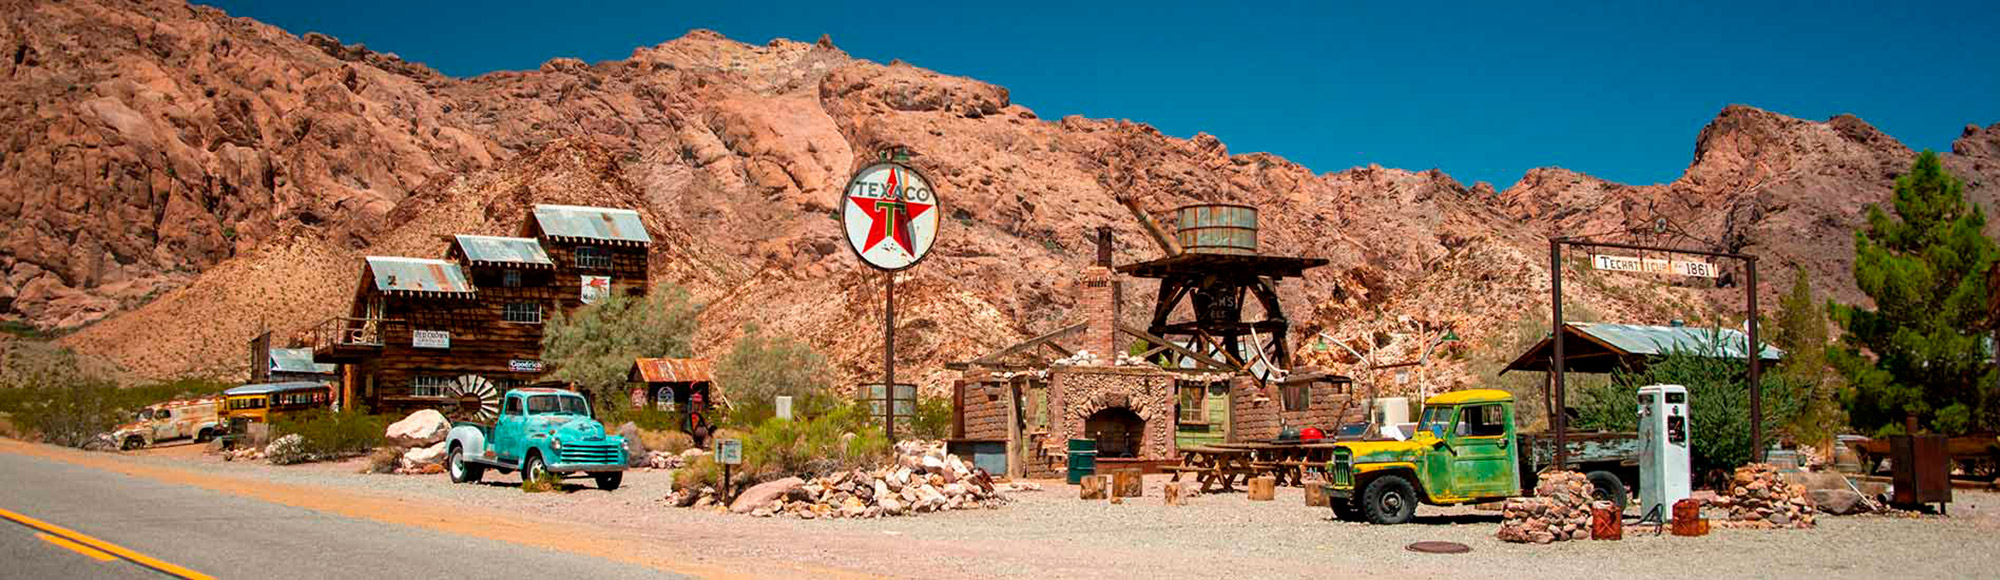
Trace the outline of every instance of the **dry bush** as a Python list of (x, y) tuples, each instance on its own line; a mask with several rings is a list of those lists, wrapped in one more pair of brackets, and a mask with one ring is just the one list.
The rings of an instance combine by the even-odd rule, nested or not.
[(367, 464), (362, 473), (384, 474), (392, 473), (396, 470), (400, 463), (404, 450), (394, 447), (383, 447), (377, 449), (369, 455)]
[(673, 490), (686, 490), (692, 492), (704, 486), (718, 487), (722, 479), (722, 466), (714, 461), (711, 455), (700, 455), (681, 468), (673, 471)]
[(563, 485), (561, 476), (550, 472), (544, 472), (538, 477), (524, 480), (521, 486), (522, 491), (529, 493), (560, 492), (568, 491)]
[(646, 450), (653, 451), (658, 451), (671, 454), (677, 454), (693, 447), (694, 443), (690, 435), (677, 431), (667, 431), (647, 430), (641, 429), (639, 433), (639, 439)]

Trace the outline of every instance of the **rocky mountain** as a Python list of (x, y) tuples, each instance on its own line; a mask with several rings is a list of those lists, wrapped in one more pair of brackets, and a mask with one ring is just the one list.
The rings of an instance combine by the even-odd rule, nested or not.
[[(1233, 154), (1211, 135), (1180, 140), (1133, 121), (1040, 117), (997, 86), (910, 66), (853, 59), (828, 40), (746, 45), (703, 30), (607, 63), (556, 58), (535, 69), (452, 79), (395, 56), (314, 33), (298, 37), (261, 23), (170, 0), (44, 2), (2, 1), (0, 147), (0, 294), (9, 316), (66, 336), (63, 343), (113, 358), (140, 377), (241, 372), (243, 344), (262, 327), (286, 336), (346, 310), (363, 254), (441, 255), (445, 233), (513, 233), (533, 202), (567, 202), (638, 207), (656, 237), (653, 272), (706, 304), (697, 352), (716, 354), (748, 323), (803, 338), (831, 357), (845, 382), (878, 373), (881, 277), (849, 256), (833, 215), (847, 174), (888, 146), (906, 146), (934, 181), (951, 217), (930, 261), (898, 276), (899, 368), (930, 385), (947, 384), (946, 362), (965, 360), (1066, 323), (1075, 300), (1075, 270), (1091, 258), (1088, 231), (1112, 225), (1120, 263), (1157, 255), (1113, 194), (1132, 193), (1156, 213), (1203, 200), (1260, 206), (1265, 251), (1328, 258), (1334, 262), (1280, 288), (1290, 314), (1303, 330), (1416, 355), (1405, 331), (1451, 329), (1476, 344), (1547, 313), (1546, 234), (1628, 228), (1664, 216), (1701, 238), (1769, 256), (1768, 288), (1784, 264), (1813, 264), (1828, 289), (1853, 293), (1841, 264), (1862, 204), (1887, 199), (1888, 179), (1909, 161), (1908, 150), (1851, 116), (1816, 124), (1744, 107), (1727, 108), (1701, 136), (1688, 173), (1670, 185), (1628, 187), (1555, 168), (1535, 170), (1502, 194), (1443, 175), (1372, 166), (1320, 174), (1270, 154)], [(1604, 318), (1651, 320), (1726, 307), (1731, 291), (1594, 277), (1602, 292), (1579, 292), (1576, 303)], [(1951, 161), (1989, 202), (1999, 127), (1969, 131)], [(1150, 306), (1150, 287), (1136, 283), (1126, 294), (1134, 324)], [(1455, 370), (1424, 378), (1442, 387), (1476, 379)], [(1324, 350), (1305, 349), (1326, 364), (1353, 364)]]

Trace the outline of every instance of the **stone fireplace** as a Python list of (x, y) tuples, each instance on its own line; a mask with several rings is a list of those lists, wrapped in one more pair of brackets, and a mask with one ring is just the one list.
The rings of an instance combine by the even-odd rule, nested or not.
[(1155, 367), (1129, 366), (1125, 367), (1056, 367), (1049, 370), (1049, 437), (1041, 441), (1045, 450), (1059, 455), (1065, 451), (1068, 438), (1098, 439), (1099, 458), (1125, 458), (1147, 460), (1170, 460), (1178, 457), (1175, 451), (1175, 377)]

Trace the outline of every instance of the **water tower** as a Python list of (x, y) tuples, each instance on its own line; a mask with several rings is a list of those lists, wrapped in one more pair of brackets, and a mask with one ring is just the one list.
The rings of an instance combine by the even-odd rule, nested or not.
[[(1159, 279), (1159, 291), (1148, 333), (1184, 344), (1198, 351), (1223, 353), (1228, 363), (1247, 370), (1263, 358), (1269, 366), (1288, 368), (1291, 362), (1286, 337), (1290, 327), (1277, 297), (1277, 283), (1284, 278), (1302, 276), (1305, 270), (1327, 264), (1326, 259), (1261, 254), (1259, 250), (1257, 209), (1246, 205), (1215, 203), (1189, 205), (1175, 210), (1177, 227), (1170, 239), (1129, 197), (1121, 199), (1168, 255), (1158, 259), (1116, 267), (1116, 271), (1137, 277)], [(1262, 305), (1263, 320), (1244, 321), (1242, 310), (1247, 297), (1253, 297)], [(1245, 352), (1245, 336), (1261, 343), (1262, 354)], [(1191, 317), (1175, 315), (1183, 302), (1190, 304)]]

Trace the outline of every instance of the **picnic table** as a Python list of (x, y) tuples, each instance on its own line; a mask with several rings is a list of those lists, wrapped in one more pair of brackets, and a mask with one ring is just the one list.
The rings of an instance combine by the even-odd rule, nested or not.
[(1314, 441), (1310, 442), (1244, 442), (1215, 444), (1220, 448), (1247, 451), (1251, 453), (1250, 467), (1258, 474), (1267, 473), (1272, 474), (1280, 485), (1303, 486), (1305, 473), (1323, 467), (1331, 458), (1332, 451), (1338, 444), (1330, 441)]
[(1235, 482), (1239, 477), (1247, 485), (1249, 479), (1259, 472), (1251, 463), (1253, 452), (1247, 449), (1239, 449), (1216, 446), (1191, 446), (1180, 449), (1181, 464), (1164, 468), (1173, 473), (1172, 481), (1179, 482), (1184, 474), (1194, 474), (1204, 493), (1211, 493), (1218, 487), (1223, 491), (1234, 492)]

